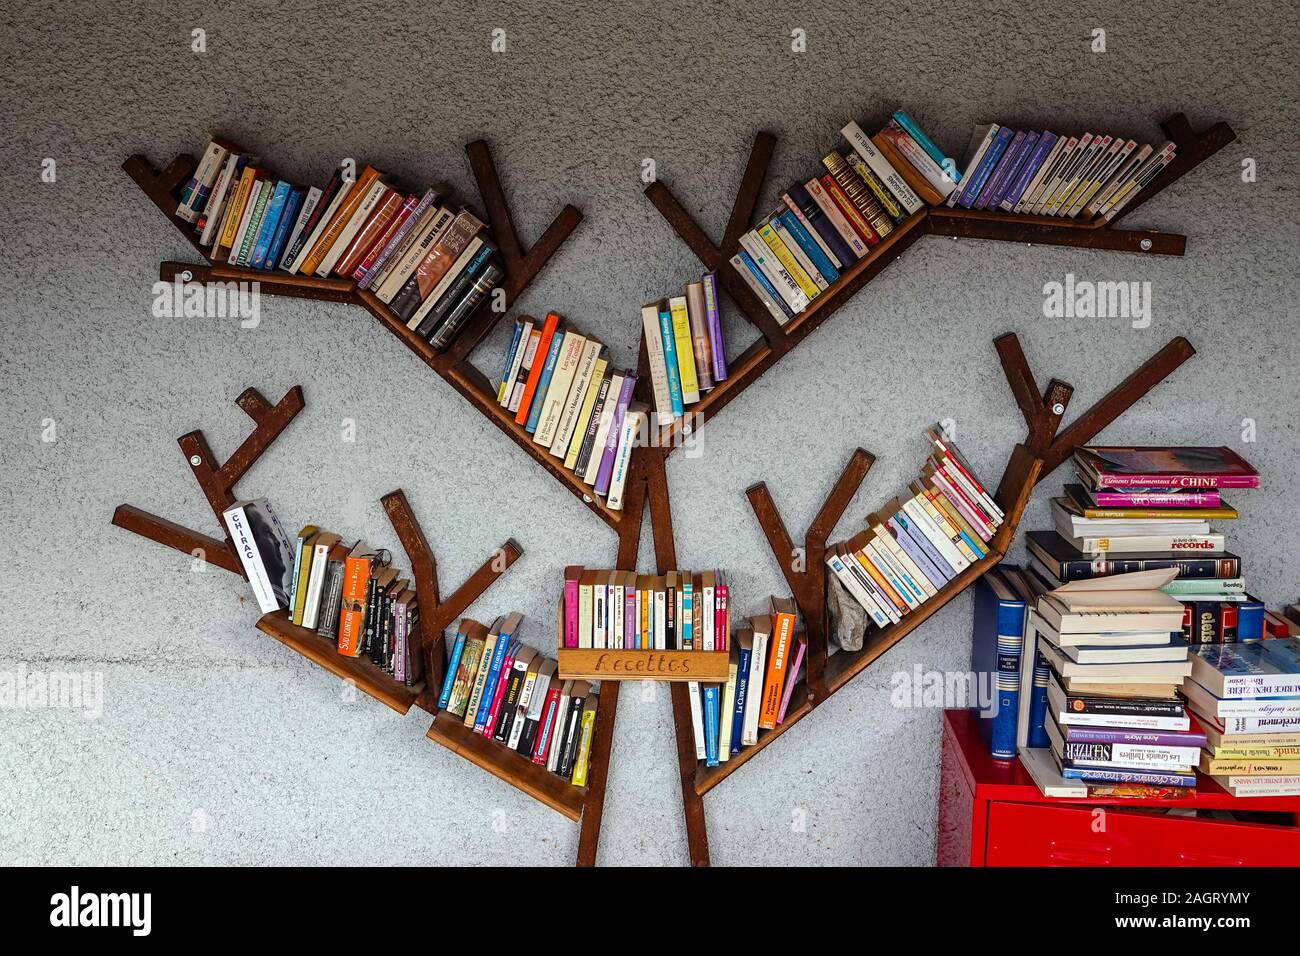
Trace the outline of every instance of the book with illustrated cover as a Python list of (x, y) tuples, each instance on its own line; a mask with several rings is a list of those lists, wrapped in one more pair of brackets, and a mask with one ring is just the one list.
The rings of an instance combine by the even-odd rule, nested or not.
[(1154, 488), (1189, 488), (1200, 489), (1259, 488), (1259, 473), (1229, 447), (1088, 446), (1075, 451), (1075, 463), (1081, 476), (1095, 489)]

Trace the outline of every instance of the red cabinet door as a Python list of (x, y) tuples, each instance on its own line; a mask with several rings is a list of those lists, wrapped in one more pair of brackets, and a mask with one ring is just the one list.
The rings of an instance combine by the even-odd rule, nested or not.
[(1233, 822), (1137, 811), (1125, 808), (1098, 808), (993, 802), (989, 806), (986, 865), (995, 866), (1300, 866), (1300, 828)]

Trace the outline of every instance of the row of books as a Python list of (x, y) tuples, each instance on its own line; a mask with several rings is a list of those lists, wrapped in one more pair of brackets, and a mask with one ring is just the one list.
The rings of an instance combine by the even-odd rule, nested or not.
[(944, 197), (932, 191), (924, 175), (903, 157), (902, 149), (919, 151), (918, 156), (941, 155), (905, 112), (899, 111), (876, 137), (867, 136), (855, 120), (842, 127), (849, 149), (829, 151), (821, 160), (826, 172), (792, 185), (780, 197), (780, 205), (740, 238), (741, 249), (730, 259), (737, 272), (777, 321), (783, 324), (801, 313), (907, 218), (921, 210), (927, 201), (937, 205)]
[(494, 245), (483, 223), (470, 210), (446, 204), (437, 189), (409, 193), (370, 165), (358, 175), (351, 166), (340, 166), (323, 187), (298, 185), (259, 165), (259, 159), (228, 139), (214, 137), (181, 194), (176, 216), (194, 224), (200, 246), (211, 248), (212, 259), (250, 268), (355, 280), (359, 288), (369, 290), (412, 329), (438, 349), (444, 349), (503, 276)]
[(785, 721), (806, 655), (806, 636), (799, 626), (797, 609), (792, 599), (771, 597), (768, 614), (751, 617), (747, 626), (738, 629), (731, 644), (727, 681), (723, 684), (691, 681), (688, 685), (696, 758), (711, 767), (720, 765), (746, 747), (757, 744), (760, 730), (773, 730)]
[(926, 431), (934, 448), (921, 473), (921, 479), (910, 484), (907, 496), (896, 497), (866, 519), (867, 528), (847, 541), (829, 547), (825, 560), (837, 578), (880, 628), (900, 621), (936, 595), (966, 569), (990, 555), (992, 539), (1006, 516), (976, 477), (967, 462), (937, 426)]
[[(1129, 571), (1175, 567), (1181, 572), (1166, 588), (1184, 604), (1183, 634), (1191, 644), (1221, 643), (1262, 638), (1267, 618), (1263, 602), (1245, 592), (1239, 557), (1224, 550), (1224, 535), (1211, 530), (1209, 520), (1236, 520), (1239, 512), (1221, 497), (1221, 488), (1257, 488), (1260, 479), (1255, 469), (1228, 447), (1133, 447), (1091, 446), (1078, 449), (1072, 459), (1077, 482), (1065, 484), (1065, 495), (1052, 501), (1058, 541), (1040, 531), (1029, 535), (1029, 550), (1050, 582), (1063, 566), (1076, 565), (1083, 551), (1102, 551), (1101, 569), (1106, 569), (1112, 549), (1118, 552), (1114, 559)], [(1081, 569), (1082, 574), (1070, 573), (1075, 578), (1097, 576), (1095, 569)]]
[(1158, 147), (1122, 137), (1099, 133), (1070, 136), (1049, 131), (1019, 131), (995, 123), (975, 128), (964, 172), (949, 183), (944, 191), (947, 206), (1087, 220), (1099, 217), (1109, 222), (1172, 162), (1177, 151), (1172, 140)]
[(659, 424), (683, 417), (688, 407), (699, 402), (702, 396), (728, 377), (725, 339), (720, 315), (716, 275), (707, 272), (700, 281), (685, 284), (683, 295), (658, 300), (642, 307), (643, 332), (656, 410), (656, 420)]
[(730, 595), (724, 572), (717, 570), (698, 572), (675, 570), (662, 575), (642, 575), (631, 571), (587, 569), (581, 566), (565, 567), (560, 626), (563, 647), (581, 649), (677, 650), (726, 651), (730, 645)]
[(448, 649), (447, 668), (438, 701), (438, 708), (463, 719), (464, 726), (581, 787), (586, 785), (593, 731), (599, 696), (587, 681), (558, 679), (556, 662), (519, 639), (523, 616), (513, 613), (497, 618), (490, 628), (468, 618), (462, 620)]
[(416, 686), (423, 676), (422, 644), (419, 634), (419, 609), (414, 583), (393, 566), (387, 549), (373, 550), (360, 541), (349, 545), (336, 534), (312, 525), (304, 526), (295, 539), (289, 539), (267, 499), (236, 502), (222, 514), (262, 613), (284, 611), (290, 622), (334, 642), (340, 656), (364, 658), (405, 686)]
[(601, 497), (611, 511), (622, 510), (633, 448), (649, 442), (649, 421), (644, 403), (632, 401), (638, 376), (612, 366), (605, 345), (567, 325), (563, 317), (552, 311), (541, 324), (527, 317), (516, 321), (497, 392), (498, 405), (515, 414), (515, 422), (525, 428), (532, 438)]

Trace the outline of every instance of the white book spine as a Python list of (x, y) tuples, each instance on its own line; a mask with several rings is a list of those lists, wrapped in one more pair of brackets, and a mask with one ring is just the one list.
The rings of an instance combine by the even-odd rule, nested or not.
[(412, 243), (383, 278), (374, 290), (376, 296), (385, 303), (390, 303), (402, 289), (410, 277), (417, 269), (429, 251), (451, 228), (456, 218), (450, 209), (440, 208), (421, 229)]
[(742, 736), (741, 740), (743, 745), (756, 745), (761, 695), (764, 681), (768, 635), (756, 631), (753, 636), (747, 697), (742, 726)]
[(328, 277), (383, 197), (389, 190), (384, 183), (376, 179), (368, 189), (346, 224), (341, 230), (318, 266), (315, 273), (319, 277)]
[(652, 387), (655, 402), (656, 424), (662, 425), (673, 418), (670, 390), (668, 384), (666, 364), (658, 313), (658, 303), (652, 303), (642, 307), (642, 320)]
[(730, 259), (732, 265), (745, 283), (780, 324), (786, 323), (790, 317), (772, 297), (768, 291), (750, 272), (741, 257), (737, 254)]
[(972, 143), (978, 137), (979, 141), (973, 150), (969, 152), (970, 157), (962, 177), (960, 187), (949, 194), (945, 204), (950, 207), (955, 207), (964, 190), (966, 185), (972, 182), (971, 177), (978, 168), (984, 157), (1001, 128), (997, 123), (984, 127), (985, 133), (980, 138), (978, 130), (982, 127), (977, 127), (972, 137)]
[(654, 634), (655, 642), (654, 649), (661, 650), (666, 650), (666, 592), (662, 590), (657, 590), (654, 595)]
[(435, 307), (444, 294), (459, 277), (485, 244), (485, 238), (481, 233), (472, 238), (465, 248), (425, 298), (407, 323), (408, 328), (416, 330), (427, 316)]
[[(625, 377), (622, 373), (614, 373), (611, 378), (606, 401), (602, 409), (594, 439), (593, 449), (602, 449), (607, 442), (615, 410)], [(593, 450), (583, 480), (586, 485), (594, 485), (598, 474), (602, 456)]]
[(270, 613), (280, 609), (280, 604), (275, 594), (261, 555), (249, 526), (245, 507), (241, 505), (227, 510), (224, 514), (232, 542), (239, 556), (262, 613)]
[(954, 572), (960, 572), (969, 568), (970, 562), (960, 550), (935, 522), (927, 510), (920, 502), (913, 498), (902, 502), (902, 510), (912, 521), (914, 526), (920, 530), (935, 548), (943, 559), (948, 562)]
[(204, 211), (205, 223), (199, 239), (200, 245), (206, 247), (211, 245), (218, 232), (218, 228), (229, 191), (240, 158), (239, 154), (229, 154), (222, 167)]
[(901, 176), (879, 151), (855, 121), (851, 121), (841, 130), (849, 143), (894, 195), (900, 205), (911, 215), (917, 212), (924, 206), (921, 200)]
[(525, 356), (530, 346), (535, 349), (532, 340), (533, 321), (527, 319), (523, 324), (519, 344), (512, 359), (512, 363), (505, 382), (504, 397), (500, 404), (504, 406), (508, 406), (513, 395), (515, 383), (518, 379)]
[(1046, 182), (1052, 175), (1062, 153), (1067, 147), (1067, 137), (1059, 136), (1037, 171), (1031, 179), (1024, 192), (1014, 207), (1013, 212), (1018, 213), (1028, 212)]
[(316, 628), (324, 580), (327, 569), (329, 546), (314, 546), (302, 619), (302, 626), (311, 629)]
[(346, 200), (347, 195), (355, 185), (355, 181), (348, 181), (343, 183), (332, 199), (310, 234), (308, 239), (305, 243), (286, 271), (297, 273), (309, 255), (314, 247), (326, 231), (331, 220), (339, 208)]
[(263, 179), (252, 182), (245, 206), (241, 214), (240, 224), (232, 244), (228, 257), (227, 262), (232, 265), (236, 264), (259, 199), (261, 191), (270, 180)]
[(191, 223), (196, 222), (203, 208), (200, 202), (205, 189), (210, 190), (217, 177), (228, 154), (227, 150), (215, 142), (210, 142), (187, 186), (189, 190), (185, 201), (179, 204), (175, 214), (184, 220)]
[(607, 497), (607, 506), (614, 511), (621, 511), (623, 507), (626, 482), (630, 467), (631, 456), (641, 430), (644, 417), (643, 412), (629, 410), (625, 416), (618, 446), (612, 469), (612, 475)]
[(586, 344), (586, 338), (575, 332), (565, 332), (557, 362), (543, 402), (533, 440), (537, 444), (549, 449), (554, 439), (556, 430)]
[(697, 759), (702, 760), (706, 759), (705, 737), (704, 733), (700, 683), (696, 681), (689, 681), (688, 685), (692, 722)]
[(554, 437), (549, 449), (552, 455), (562, 459), (566, 457), (578, 423), (578, 416), (591, 385), (591, 381), (603, 347), (601, 343), (594, 339), (587, 339), (583, 346), (572, 384), (562, 406), (559, 420)]
[(740, 236), (740, 243), (750, 257), (760, 268), (793, 312), (798, 314), (806, 308), (809, 300), (798, 284), (757, 234), (752, 231)]
[(806, 217), (803, 212), (788, 194), (782, 194), (782, 201), (820, 248), (824, 254), (837, 269), (843, 269), (845, 265), (826, 242), (820, 233)]
[(839, 555), (831, 554), (826, 557), (826, 562), (843, 586), (863, 608), (879, 627), (886, 627), (890, 622), (888, 616), (883, 612), (873, 596), (865, 589)]

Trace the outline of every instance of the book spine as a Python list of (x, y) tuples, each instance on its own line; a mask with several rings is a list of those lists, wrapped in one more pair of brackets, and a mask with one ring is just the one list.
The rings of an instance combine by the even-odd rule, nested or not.
[(784, 723), (792, 697), (799, 669), (802, 664), (806, 651), (806, 643), (801, 642), (796, 645), (795, 654), (789, 669), (789, 676), (786, 681), (777, 718), (777, 725)]
[(628, 375), (624, 379), (607, 435), (599, 469), (597, 473), (594, 489), (597, 495), (607, 495), (612, 472), (614, 458), (622, 433), (623, 422), (636, 382), (635, 376)]
[(909, 215), (917, 213), (924, 204), (903, 178), (884, 157), (855, 121), (851, 121), (843, 128), (842, 133), (868, 166), (886, 185)]
[(425, 213), (435, 202), (438, 194), (433, 190), (428, 190), (397, 229), (367, 269), (363, 277), (358, 280), (358, 289), (369, 289), (392, 259), (396, 252), (404, 246), (407, 238), (417, 226)]
[(720, 314), (717, 288), (716, 273), (708, 272), (702, 278), (706, 309), (708, 332), (710, 339), (713, 377), (715, 381), (724, 381), (728, 376), (728, 369), (726, 360), (724, 336)]
[(474, 280), (465, 295), (449, 314), (430, 341), (431, 346), (436, 350), (444, 350), (451, 345), (462, 326), (477, 309), (484, 299), (497, 284), (503, 275), (503, 271), (494, 263), (489, 263), (480, 275)]
[(995, 136), (974, 174), (969, 176), (957, 204), (965, 209), (972, 209), (1014, 135), (1014, 131), (1001, 126)]

